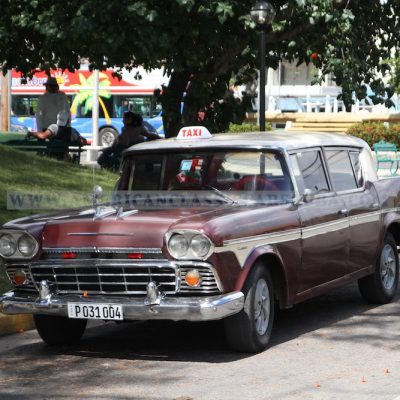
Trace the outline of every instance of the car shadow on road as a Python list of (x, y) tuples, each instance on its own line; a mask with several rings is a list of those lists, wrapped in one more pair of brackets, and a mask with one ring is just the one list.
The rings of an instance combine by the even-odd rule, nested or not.
[(275, 328), (271, 342), (271, 346), (275, 346), (294, 339), (309, 332), (315, 331), (355, 316), (360, 315), (379, 306), (380, 305), (367, 304), (360, 295), (357, 284), (356, 283), (340, 288), (326, 295), (320, 296), (296, 305), (292, 309), (280, 310), (275, 321)]
[[(54, 355), (66, 354), (84, 357), (121, 359), (126, 360), (153, 360), (222, 363), (230, 362), (253, 356), (253, 354), (233, 352), (227, 347), (224, 336), (222, 321), (198, 323), (161, 321), (137, 322), (116, 324), (112, 323), (98, 324), (87, 329), (81, 342), (74, 347), (48, 347), (43, 344), (34, 344), (41, 347), (39, 351)], [(307, 301), (288, 310), (281, 310), (277, 315), (270, 347), (275, 347), (303, 335), (362, 314), (378, 306), (366, 304), (360, 296), (356, 285), (351, 285), (323, 296)]]

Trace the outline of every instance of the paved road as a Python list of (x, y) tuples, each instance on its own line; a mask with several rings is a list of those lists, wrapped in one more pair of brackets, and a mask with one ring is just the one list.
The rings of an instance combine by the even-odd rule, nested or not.
[(87, 330), (81, 344), (74, 348), (48, 348), (41, 342), (35, 331), (0, 338), (0, 399), (91, 399), (192, 400), (325, 399), (359, 399), (400, 400), (400, 300), (380, 307), (365, 305), (358, 294), (357, 286), (353, 285), (282, 312), (277, 319), (271, 348), (261, 354), (251, 355), (232, 353), (226, 349), (220, 324), (156, 323), (105, 324), (93, 325)]

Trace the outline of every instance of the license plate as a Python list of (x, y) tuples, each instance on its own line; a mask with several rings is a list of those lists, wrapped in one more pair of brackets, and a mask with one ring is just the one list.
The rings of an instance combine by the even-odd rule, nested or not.
[(90, 319), (113, 320), (123, 320), (123, 312), (122, 305), (118, 304), (101, 304), (93, 303), (95, 304), (79, 303), (68, 303), (68, 317), (71, 318)]

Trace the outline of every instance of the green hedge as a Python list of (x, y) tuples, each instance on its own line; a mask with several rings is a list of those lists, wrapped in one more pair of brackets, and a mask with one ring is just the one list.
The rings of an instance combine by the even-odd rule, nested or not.
[[(235, 133), (254, 132), (259, 132), (259, 127), (257, 124), (251, 123), (236, 124), (230, 123), (228, 133)], [(272, 128), (271, 124), (266, 124), (266, 130), (272, 130)]]
[(348, 129), (347, 133), (360, 138), (367, 142), (371, 147), (375, 143), (383, 139), (388, 142), (393, 143), (400, 147), (400, 124), (398, 123), (367, 122), (363, 122), (358, 124), (354, 125)]

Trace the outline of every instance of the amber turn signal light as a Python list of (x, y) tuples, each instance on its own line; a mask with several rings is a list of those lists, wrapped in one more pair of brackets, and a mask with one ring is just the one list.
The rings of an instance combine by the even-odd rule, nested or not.
[(200, 285), (201, 283), (201, 276), (198, 270), (194, 269), (188, 271), (185, 276), (185, 281), (188, 285), (192, 287), (196, 287)]
[(17, 270), (14, 275), (13, 280), (16, 285), (21, 285), (25, 284), (26, 280), (27, 280), (26, 275), (26, 273), (22, 270)]

